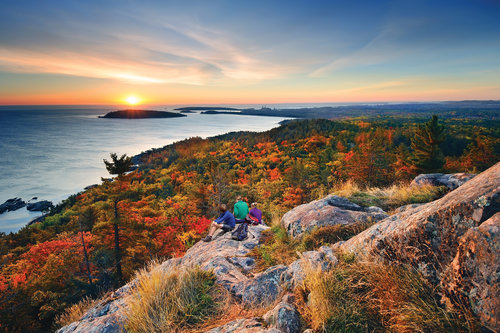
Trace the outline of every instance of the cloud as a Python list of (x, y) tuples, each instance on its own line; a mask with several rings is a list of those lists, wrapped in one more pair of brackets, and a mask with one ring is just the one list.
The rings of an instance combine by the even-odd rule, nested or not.
[[(129, 12), (120, 15), (120, 21), (127, 21), (127, 26), (120, 22), (114, 26), (93, 26), (81, 21), (64, 21), (56, 32), (44, 18), (38, 21), (41, 30), (48, 33), (38, 32), (38, 42), (31, 42), (33, 30), (19, 31), (20, 37), (25, 43), (15, 39), (7, 38), (0, 42), (0, 68), (7, 72), (47, 73), (116, 80), (137, 84), (161, 84), (170, 83), (194, 85), (213, 84), (230, 81), (239, 81), (254, 82), (282, 77), (295, 70), (292, 66), (267, 61), (255, 46), (246, 48), (238, 47), (225, 31), (209, 29), (191, 21), (176, 25), (168, 24), (160, 17), (151, 13), (133, 14)], [(45, 40), (46, 44), (43, 43), (44, 36), (51, 36)]]

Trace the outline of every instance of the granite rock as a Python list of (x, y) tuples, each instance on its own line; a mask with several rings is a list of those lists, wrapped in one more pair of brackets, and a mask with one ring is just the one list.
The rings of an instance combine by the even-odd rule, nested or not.
[(383, 210), (378, 207), (373, 207), (365, 208), (353, 203), (346, 199), (335, 195), (331, 195), (322, 199), (298, 206), (286, 213), (281, 220), (281, 224), (287, 231), (290, 236), (295, 237), (300, 237), (303, 233), (311, 231), (315, 228), (340, 224), (347, 225), (364, 222), (377, 222), (389, 216)]

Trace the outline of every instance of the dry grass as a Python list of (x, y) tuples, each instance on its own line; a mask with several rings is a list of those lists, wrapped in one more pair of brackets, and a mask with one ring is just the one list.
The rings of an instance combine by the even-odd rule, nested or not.
[(184, 330), (183, 332), (190, 333), (202, 333), (207, 332), (214, 328), (222, 326), (232, 321), (243, 318), (257, 318), (261, 317), (273, 307), (274, 305), (264, 308), (253, 308), (249, 309), (244, 307), (239, 303), (235, 301), (236, 302), (232, 302), (230, 306), (226, 308), (224, 312), (217, 316), (209, 319), (205, 322), (199, 326), (194, 328)]
[(374, 224), (373, 222), (367, 222), (365, 223), (356, 223), (349, 225), (335, 225), (318, 228), (313, 229), (310, 233), (305, 234), (302, 238), (300, 248), (304, 251), (308, 251), (313, 250), (325, 245), (335, 244), (336, 242), (343, 241), (347, 240), (365, 230)]
[(80, 302), (73, 305), (69, 307), (61, 314), (56, 318), (54, 323), (55, 327), (60, 328), (76, 321), (80, 320), (83, 315), (91, 308), (99, 303), (105, 296), (95, 299), (91, 299), (93, 298), (87, 297), (83, 298)]
[(440, 305), (436, 291), (420, 274), (406, 267), (398, 266), (389, 266), (385, 264), (365, 261), (366, 262), (342, 262), (331, 271), (326, 273), (316, 272), (309, 272), (303, 286), (298, 289), (297, 294), (304, 296), (298, 301), (300, 311), (311, 327), (317, 331), (324, 332), (470, 332), (477, 332), (477, 327), (467, 314), (447, 311)]
[(417, 203), (426, 203), (437, 199), (444, 195), (447, 190), (443, 187), (438, 187), (429, 185), (415, 186), (410, 186), (404, 183), (397, 184), (384, 188), (363, 188), (351, 181), (348, 181), (339, 185), (333, 189), (333, 193), (346, 198), (362, 206), (379, 206), (385, 210), (389, 210), (403, 205)]
[(204, 271), (198, 268), (192, 268), (184, 270), (174, 270), (170, 272), (165, 272), (154, 263), (150, 267), (142, 270), (137, 273), (138, 282), (137, 289), (128, 306), (126, 329), (132, 332), (179, 332), (194, 329), (209, 318), (219, 315), (228, 307), (229, 301), (228, 292), (216, 283), (215, 275), (211, 272)]

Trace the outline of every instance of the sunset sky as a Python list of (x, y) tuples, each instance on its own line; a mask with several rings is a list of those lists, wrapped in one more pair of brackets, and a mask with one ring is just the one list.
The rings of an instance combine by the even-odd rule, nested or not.
[(500, 0), (436, 1), (401, 0), (391, 1), (207, 1), (77, 1), (17, 0), (2, 2), (0, 13), (0, 104), (113, 104), (123, 102), (127, 96), (134, 95), (146, 103), (164, 104), (271, 103), (410, 101), (425, 101), (479, 99), (500, 99)]

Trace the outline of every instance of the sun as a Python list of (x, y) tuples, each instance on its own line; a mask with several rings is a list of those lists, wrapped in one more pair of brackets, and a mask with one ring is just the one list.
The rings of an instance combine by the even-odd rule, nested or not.
[(126, 103), (128, 103), (130, 105), (135, 105), (139, 104), (141, 100), (137, 96), (131, 95), (130, 95), (125, 98)]

